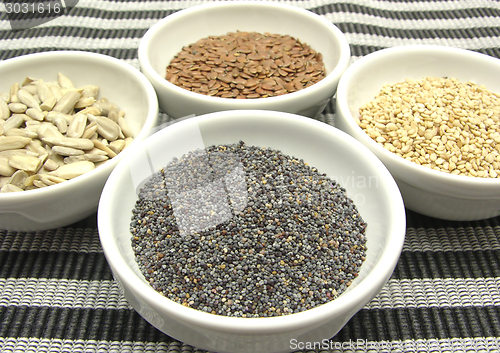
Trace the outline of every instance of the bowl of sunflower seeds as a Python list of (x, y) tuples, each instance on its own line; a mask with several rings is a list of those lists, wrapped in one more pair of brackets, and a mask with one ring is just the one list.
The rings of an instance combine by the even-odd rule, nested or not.
[(149, 82), (139, 71), (123, 61), (105, 55), (76, 51), (56, 51), (25, 55), (0, 62), (0, 158), (0, 229), (21, 231), (36, 231), (64, 226), (85, 218), (96, 211), (100, 194), (108, 175), (121, 157), (149, 134), (150, 130), (155, 127), (158, 119), (158, 104), (154, 89)]
[(156, 23), (142, 37), (138, 50), (138, 56), (142, 72), (152, 83), (158, 95), (160, 108), (170, 116), (175, 118), (233, 109), (262, 109), (288, 112), (313, 117), (321, 113), (335, 92), (340, 76), (350, 63), (350, 47), (344, 34), (330, 21), (310, 11), (295, 6), (271, 2), (239, 1), (208, 4), (190, 7), (169, 15)]
[(348, 68), (340, 81), (337, 93), (335, 125), (355, 137), (379, 157), (392, 173), (398, 184), (408, 208), (431, 217), (454, 220), (479, 220), (500, 215), (500, 59), (464, 49), (438, 46), (416, 45), (395, 47), (378, 51), (361, 58)]
[(312, 342), (328, 342), (351, 317), (378, 293), (389, 278), (399, 258), (405, 235), (405, 209), (397, 185), (389, 172), (375, 155), (355, 139), (339, 130), (314, 119), (294, 114), (261, 110), (234, 110), (211, 113), (178, 121), (153, 134), (119, 162), (104, 187), (98, 210), (98, 230), (104, 253), (115, 277), (132, 307), (155, 327), (172, 337), (195, 347), (218, 352), (291, 352)]

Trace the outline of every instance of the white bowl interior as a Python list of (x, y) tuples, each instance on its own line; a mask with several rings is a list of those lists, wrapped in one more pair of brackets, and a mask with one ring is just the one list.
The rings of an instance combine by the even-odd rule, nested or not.
[[(295, 336), (309, 333), (330, 320), (337, 320), (341, 322), (327, 328), (322, 338), (331, 338), (355, 312), (375, 296), (392, 273), (403, 245), (405, 230), (405, 213), (400, 193), (390, 174), (377, 158), (357, 141), (333, 127), (311, 119), (286, 113), (240, 110), (209, 114), (181, 121), (162, 130), (145, 140), (141, 146), (121, 161), (111, 175), (103, 191), (98, 212), (99, 233), (105, 254), (116, 277), (129, 294), (131, 302), (141, 303), (135, 306), (140, 314), (149, 313), (150, 322), (177, 338), (194, 345), (204, 344), (207, 348), (224, 350), (223, 346), (207, 346), (197, 333), (210, 331), (212, 336), (221, 337), (224, 333), (233, 335), (234, 341), (246, 347), (240, 351), (256, 351), (256, 345), (271, 344), (272, 339), (277, 340), (272, 345), (277, 349), (288, 343), (291, 338), (286, 332)], [(145, 281), (136, 264), (131, 246), (129, 227), (133, 208), (137, 199), (136, 190), (144, 179), (164, 166), (174, 157), (179, 157), (194, 149), (216, 144), (236, 143), (241, 140), (248, 144), (279, 149), (284, 153), (298, 157), (335, 179), (346, 188), (348, 194), (356, 203), (362, 217), (367, 223), (368, 251), (359, 276), (349, 288), (349, 295), (344, 295), (324, 306), (290, 316), (262, 319), (231, 318), (213, 315), (187, 308), (166, 299), (154, 291)], [(161, 313), (194, 328), (188, 335), (169, 331), (164, 322), (170, 319), (157, 317)], [(255, 343), (246, 342), (241, 336), (254, 337)], [(272, 337), (280, 332), (282, 336)]]
[[(105, 55), (76, 51), (57, 51), (26, 55), (5, 61), (0, 64), (0, 92), (8, 92), (12, 84), (17, 82), (21, 85), (26, 77), (42, 79), (46, 82), (57, 81), (59, 71), (65, 75), (78, 87), (85, 85), (96, 85), (100, 88), (98, 98), (106, 98), (125, 112), (125, 119), (134, 132), (135, 141), (129, 146), (130, 150), (149, 134), (150, 130), (156, 126), (158, 118), (158, 104), (154, 88), (139, 71), (123, 61)], [(68, 224), (83, 218), (96, 210), (101, 190), (107, 177), (123, 154), (119, 155), (90, 172), (66, 182), (45, 188), (15, 193), (0, 194), (0, 221), (3, 229), (30, 230), (46, 229)], [(77, 198), (81, 202), (74, 202)]]

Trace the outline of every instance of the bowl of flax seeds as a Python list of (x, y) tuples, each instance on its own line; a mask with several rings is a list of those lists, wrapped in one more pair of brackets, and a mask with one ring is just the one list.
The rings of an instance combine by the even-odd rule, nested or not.
[(179, 11), (164, 18), (150, 28), (143, 37), (139, 46), (138, 55), (142, 71), (155, 87), (161, 109), (169, 115), (175, 118), (224, 110), (245, 109), (262, 109), (287, 112), (313, 117), (321, 113), (330, 99), (335, 93), (339, 78), (349, 64), (350, 49), (344, 34), (332, 23), (311, 11), (288, 5), (273, 3), (244, 1), (196, 6)]

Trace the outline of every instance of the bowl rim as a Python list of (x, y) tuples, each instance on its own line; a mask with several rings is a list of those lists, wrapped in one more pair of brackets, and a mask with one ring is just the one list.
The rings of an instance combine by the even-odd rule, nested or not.
[[(139, 43), (138, 52), (138, 58), (142, 70), (156, 87), (172, 91), (179, 95), (185, 96), (202, 102), (222, 105), (226, 106), (230, 109), (234, 109), (240, 105), (246, 109), (258, 109), (263, 104), (271, 104), (285, 102), (290, 99), (295, 99), (300, 98), (304, 95), (315, 94), (319, 94), (339, 79), (350, 63), (351, 55), (351, 49), (345, 34), (335, 25), (323, 17), (311, 11), (300, 7), (282, 3), (268, 2), (260, 0), (254, 1), (243, 0), (234, 2), (220, 2), (197, 5), (185, 8), (169, 15), (161, 19), (147, 30)], [(157, 72), (151, 65), (148, 54), (148, 50), (151, 44), (151, 40), (161, 32), (163, 28), (169, 26), (171, 22), (208, 10), (214, 10), (221, 8), (241, 7), (246, 6), (268, 8), (273, 8), (293, 12), (302, 16), (312, 21), (317, 21), (334, 35), (340, 45), (340, 50), (339, 61), (332, 71), (325, 76), (322, 80), (302, 90), (278, 96), (253, 99), (232, 99), (210, 96), (205, 95), (186, 90), (168, 81)]]
[[(360, 140), (379, 156), (383, 160), (402, 166), (421, 178), (435, 181), (439, 180), (448, 184), (460, 187), (469, 187), (489, 189), (500, 186), (500, 178), (485, 178), (451, 174), (422, 166), (407, 160), (386, 149), (378, 143), (370, 138), (356, 122), (348, 107), (347, 87), (362, 69), (373, 60), (381, 61), (388, 57), (407, 56), (412, 54), (423, 55), (426, 53), (436, 53), (447, 56), (458, 55), (465, 56), (473, 60), (478, 60), (497, 65), (500, 72), (500, 60), (491, 56), (466, 49), (436, 45), (404, 45), (394, 47), (386, 48), (373, 52), (355, 61), (350, 67), (346, 69), (339, 82), (336, 101), (337, 111), (341, 111), (343, 116), (342, 121), (354, 132), (356, 139)], [(428, 185), (428, 189), (439, 193), (439, 189), (433, 189)]]
[[(111, 172), (119, 161), (125, 154), (129, 153), (139, 142), (150, 134), (150, 130), (155, 127), (159, 112), (158, 101), (156, 97), (156, 93), (152, 85), (142, 73), (131, 65), (121, 60), (108, 55), (92, 52), (73, 50), (56, 50), (54, 51), (32, 53), (10, 58), (0, 62), (0, 70), (6, 67), (30, 64), (35, 63), (40, 59), (54, 58), (55, 59), (76, 59), (95, 64), (101, 62), (117, 67), (123, 74), (127, 74), (134, 78), (134, 81), (139, 83), (144, 91), (147, 99), (147, 107), (148, 113), (144, 124), (139, 133), (129, 145), (132, 149), (125, 150), (102, 165), (84, 174), (64, 182), (47, 187), (24, 191), (22, 192), (0, 193), (0, 202), (15, 202), (19, 204), (28, 202), (34, 198), (47, 196), (55, 193), (60, 194), (66, 193), (79, 184), (95, 176), (103, 178)], [(0, 212), (20, 212), (11, 209)], [(28, 216), (23, 211), (23, 215)]]
[[(249, 112), (266, 116), (272, 115), (288, 119), (297, 119), (317, 127), (329, 129), (335, 137), (353, 144), (373, 157), (373, 161), (377, 166), (377, 170), (381, 175), (383, 182), (395, 192), (386, 193), (394, 216), (386, 246), (379, 256), (385, 260), (377, 263), (371, 270), (372, 276), (366, 277), (354, 287), (348, 291), (348, 295), (342, 295), (330, 302), (305, 311), (277, 317), (251, 318), (231, 317), (202, 312), (196, 309), (185, 307), (178, 303), (164, 297), (138, 277), (121, 256), (115, 256), (121, 252), (113, 235), (114, 231), (107, 220), (108, 210), (113, 207), (113, 187), (104, 187), (98, 210), (98, 229), (101, 242), (104, 253), (116, 278), (121, 284), (124, 279), (129, 282), (127, 288), (143, 301), (182, 322), (214, 331), (250, 335), (258, 333), (263, 334), (271, 334), (283, 332), (314, 325), (332, 319), (335, 315), (349, 318), (358, 310), (352, 311), (358, 304), (367, 302), (366, 298), (376, 290), (386, 283), (393, 271), (399, 259), (404, 243), (406, 228), (406, 217), (403, 200), (396, 183), (387, 169), (373, 154), (369, 149), (346, 133), (332, 126), (313, 119), (289, 113), (264, 110), (229, 110), (201, 115), (181, 121), (157, 132), (141, 142), (141, 146), (146, 146), (154, 139), (163, 139), (164, 135), (174, 133), (176, 129), (182, 129), (185, 124), (221, 117), (243, 115)], [(106, 184), (116, 185), (121, 176), (128, 166), (128, 159), (124, 158), (112, 172)]]

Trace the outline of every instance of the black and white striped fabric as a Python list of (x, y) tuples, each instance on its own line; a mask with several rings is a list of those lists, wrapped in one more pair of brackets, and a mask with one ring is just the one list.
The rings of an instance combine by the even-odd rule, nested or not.
[[(406, 240), (400, 260), (391, 278), (380, 294), (364, 307), (331, 341), (331, 347), (311, 347), (300, 352), (500, 352), (500, 217), (475, 222), (452, 222), (430, 218), (408, 211)], [(173, 339), (155, 329), (138, 315), (125, 300), (113, 279), (100, 245), (97, 231), (96, 215), (70, 226), (42, 232), (24, 233), (0, 231), (0, 352), (205, 352)], [(421, 1), (415, 0), (306, 0), (283, 2), (311, 10), (333, 22), (346, 34), (355, 60), (369, 53), (387, 47), (412, 44), (435, 44), (469, 49), (500, 58), (500, 3), (496, 0)], [(121, 59), (138, 69), (137, 50), (140, 39), (147, 29), (160, 19), (180, 9), (206, 2), (185, 0), (171, 1), (102, 1), (82, 0), (66, 14), (32, 29), (13, 32), (3, 6), (0, 2), (0, 60), (35, 52), (58, 50), (81, 50), (102, 53)], [(334, 124), (334, 106), (330, 104), (319, 119)], [(161, 113), (161, 122), (169, 121), (169, 117)]]

